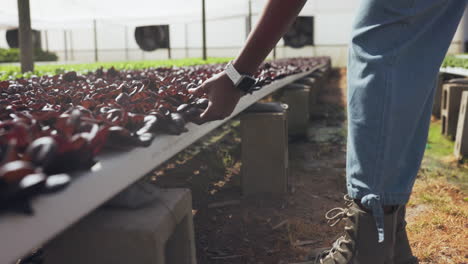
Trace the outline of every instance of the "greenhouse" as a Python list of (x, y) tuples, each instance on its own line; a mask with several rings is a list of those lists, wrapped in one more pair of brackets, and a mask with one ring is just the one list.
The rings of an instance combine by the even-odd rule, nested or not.
[(101, 1), (81, 0), (5, 0), (0, 9), (0, 235), (0, 263), (11, 264), (99, 263), (184, 264), (252, 263), (277, 264), (366, 264), (467, 263), (468, 180), (468, 19), (466, 1), (452, 0), (408, 3), (404, 1), (246, 0)]

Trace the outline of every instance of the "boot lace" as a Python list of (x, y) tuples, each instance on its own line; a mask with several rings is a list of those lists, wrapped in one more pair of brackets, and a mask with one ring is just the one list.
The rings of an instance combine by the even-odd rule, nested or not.
[(343, 199), (345, 200), (345, 204), (347, 207), (351, 207), (351, 206), (353, 203), (353, 199), (347, 194), (345, 194)]
[(330, 210), (325, 214), (325, 218), (327, 219), (327, 223), (332, 227), (333, 227), (338, 224), (341, 220), (347, 217), (353, 216), (349, 209), (352, 205), (353, 203), (353, 199), (348, 196), (350, 195), (345, 195), (344, 197), (346, 208), (337, 207)]
[(323, 264), (325, 259), (328, 257), (332, 259), (336, 258), (335, 257), (335, 254), (340, 253), (345, 253), (343, 252), (347, 251), (340, 246), (345, 243), (350, 243), (351, 241), (347, 239), (346, 238), (345, 236), (341, 236), (334, 242), (331, 249), (324, 250), (321, 254), (317, 255), (316, 260), (315, 258), (314, 264)]
[[(354, 215), (349, 209), (351, 207), (353, 200), (347, 195), (344, 196), (345, 203), (347, 207), (345, 208), (339, 208), (341, 207), (334, 208), (328, 211), (325, 215), (328, 224), (332, 227), (336, 226), (340, 222), (344, 219), (350, 217)], [(346, 235), (343, 235), (335, 241), (330, 249), (325, 250), (320, 254), (316, 258), (314, 262), (316, 264), (323, 264), (324, 259), (328, 257), (334, 260), (336, 253), (343, 253), (346, 251), (340, 246), (343, 244), (351, 243), (351, 240), (346, 238)], [(345, 226), (345, 233), (353, 228), (349, 226)]]

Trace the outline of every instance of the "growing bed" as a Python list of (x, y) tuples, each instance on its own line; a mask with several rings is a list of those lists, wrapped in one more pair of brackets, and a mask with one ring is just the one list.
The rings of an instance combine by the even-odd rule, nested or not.
[[(265, 72), (261, 72), (260, 76), (275, 76), (279, 78), (263, 78), (263, 84), (261, 89), (252, 95), (244, 96), (232, 115), (224, 120), (212, 122), (199, 126), (192, 123), (186, 125), (187, 132), (177, 135), (168, 135), (164, 129), (160, 131), (148, 131), (155, 137), (147, 148), (137, 147), (128, 147), (119, 153), (106, 151), (97, 155), (97, 161), (88, 172), (83, 170), (70, 173), (73, 180), (71, 186), (52, 195), (27, 196), (27, 202), (33, 197), (32, 206), (35, 215), (24, 215), (4, 211), (0, 216), (0, 232), (5, 239), (1, 240), (0, 263), (10, 263), (25, 254), (30, 250), (43, 244), (137, 180), (151, 170), (207, 133), (239, 113), (247, 107), (267, 95), (289, 83), (301, 78), (326, 65), (326, 59), (316, 59), (302, 60), (302, 65), (308, 65), (294, 68), (293, 61), (282, 61), (282, 66), (274, 67), (267, 65), (263, 68)], [(197, 80), (199, 82), (222, 70), (222, 66), (211, 66), (212, 71)], [(99, 120), (99, 128), (104, 128), (106, 122)], [(169, 111), (174, 112), (179, 107), (175, 107)], [(133, 137), (138, 129), (131, 131)], [(36, 169), (40, 170), (41, 166), (37, 165)], [(172, 78), (170, 82), (178, 82)], [(296, 64), (301, 61), (296, 59)], [(60, 75), (62, 79), (66, 75)], [(99, 78), (92, 80), (97, 82)], [(178, 69), (167, 69), (171, 71)], [(186, 85), (181, 89), (186, 89)]]
[(468, 76), (468, 60), (467, 55), (453, 55), (455, 56), (450, 56), (446, 57), (444, 61), (440, 70), (441, 73), (445, 73), (463, 76)]

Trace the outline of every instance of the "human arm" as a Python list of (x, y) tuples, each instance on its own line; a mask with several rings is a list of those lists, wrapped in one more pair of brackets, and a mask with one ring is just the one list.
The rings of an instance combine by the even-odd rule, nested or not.
[[(259, 21), (249, 36), (246, 43), (238, 56), (233, 62), (233, 64), (237, 71), (243, 74), (253, 75), (277, 43), (286, 32), (297, 16), (307, 0), (269, 0), (266, 5), (263, 11)], [(224, 72), (207, 80), (201, 86), (189, 91), (192, 93), (207, 93), (209, 101), (208, 107), (200, 116), (202, 122), (221, 119), (225, 118), (231, 114), (243, 93), (236, 87)]]

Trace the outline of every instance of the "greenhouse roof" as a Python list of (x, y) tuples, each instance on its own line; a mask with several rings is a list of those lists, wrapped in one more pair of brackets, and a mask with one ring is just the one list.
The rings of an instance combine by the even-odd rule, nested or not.
[[(30, 0), (31, 19), (32, 27), (36, 29), (71, 28), (89, 28), (93, 26), (93, 21), (96, 20), (100, 23), (106, 23), (135, 26), (184, 22), (193, 22), (201, 20), (201, 0), (134, 0), (130, 1), (116, 0)], [(206, 0), (206, 10), (207, 18), (211, 19), (240, 16), (245, 16), (248, 12), (248, 0)], [(18, 26), (17, 7), (17, 0), (3, 0), (0, 9), (0, 28), (13, 28)], [(252, 10), (257, 13), (264, 4), (265, 0), (254, 0), (252, 3)]]
[[(202, 0), (134, 0), (130, 1), (118, 0), (30, 0), (31, 22), (33, 28), (38, 30), (53, 29), (88, 28), (92, 28), (94, 19), (101, 23), (106, 23), (118, 25), (137, 26), (177, 23), (188, 23), (201, 21)], [(206, 0), (206, 15), (208, 20), (233, 17), (244, 17), (248, 15), (249, 9), (249, 0)], [(0, 28), (6, 29), (11, 28), (16, 28), (18, 24), (17, 0), (3, 0), (0, 9)], [(309, 0), (301, 14), (306, 15), (311, 15), (318, 5), (345, 7), (351, 4), (340, 0), (333, 0), (331, 4), (315, 0)], [(267, 0), (251, 0), (253, 15), (259, 14)], [(336, 5), (337, 1), (341, 4)], [(357, 2), (354, 0), (348, 2)]]

